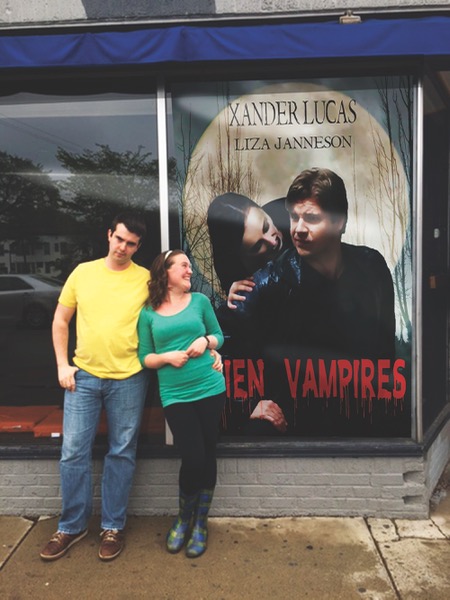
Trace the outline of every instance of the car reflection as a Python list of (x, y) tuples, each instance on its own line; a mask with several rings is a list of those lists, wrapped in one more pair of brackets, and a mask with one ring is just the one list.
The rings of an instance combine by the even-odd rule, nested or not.
[(20, 323), (31, 329), (38, 329), (49, 326), (62, 288), (62, 283), (58, 280), (39, 275), (11, 274), (0, 274), (0, 320), (2, 324)]

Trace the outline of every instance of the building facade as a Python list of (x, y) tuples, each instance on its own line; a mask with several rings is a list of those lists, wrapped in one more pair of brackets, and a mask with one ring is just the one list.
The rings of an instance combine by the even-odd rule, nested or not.
[[(430, 496), (450, 456), (450, 408), (448, 397), (449, 240), (448, 229), (450, 56), (450, 15), (446, 3), (438, 2), (340, 2), (186, 1), (158, 3), (84, 0), (70, 2), (0, 1), (0, 176), (2, 183), (0, 194), (0, 514), (56, 514), (60, 508), (58, 462), (60, 449), (63, 395), (57, 384), (49, 325), (57, 291), (77, 263), (105, 254), (105, 232), (113, 215), (129, 207), (143, 211), (151, 233), (137, 256), (146, 267), (160, 250), (182, 246), (194, 266), (193, 288), (208, 295), (225, 330), (224, 363), (228, 399), (222, 419), (215, 514), (241, 516), (327, 515), (426, 518)], [(296, 175), (317, 168), (336, 173), (345, 186), (348, 209), (341, 232), (347, 267), (335, 285), (317, 278), (293, 248), (285, 197)], [(138, 469), (130, 503), (132, 514), (163, 514), (176, 510), (178, 461), (154, 385), (148, 395), (140, 439)], [(268, 300), (250, 296), (238, 312), (226, 309), (229, 284), (255, 273), (257, 283), (268, 269), (281, 269), (292, 255), (300, 266), (300, 274), (287, 295), (277, 286)], [(262, 218), (261, 232), (275, 232), (273, 252), (264, 254), (260, 241), (244, 254), (250, 209)], [(262, 415), (266, 400), (274, 400), (284, 412), (287, 426), (277, 431)], [(95, 453), (95, 469), (99, 474), (107, 430), (101, 422)], [(237, 237), (230, 214), (243, 214), (243, 232)]]

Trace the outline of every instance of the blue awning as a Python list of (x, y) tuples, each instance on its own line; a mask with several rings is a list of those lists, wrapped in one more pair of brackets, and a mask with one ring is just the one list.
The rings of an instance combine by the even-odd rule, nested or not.
[(368, 57), (413, 56), (450, 56), (450, 17), (427, 17), (422, 18), (388, 19), (372, 19), (356, 24), (340, 24), (336, 22), (319, 22), (224, 25), (182, 25), (120, 31), (53, 33), (42, 33), (34, 35), (0, 35), (0, 68), (74, 67), (154, 64), (159, 63), (185, 63), (201, 61), (220, 61)]

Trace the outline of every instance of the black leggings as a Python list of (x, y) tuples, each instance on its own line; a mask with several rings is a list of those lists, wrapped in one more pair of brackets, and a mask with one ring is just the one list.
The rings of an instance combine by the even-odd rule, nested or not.
[(174, 442), (181, 454), (181, 464), (179, 476), (180, 489), (187, 495), (193, 495), (201, 489), (211, 489), (215, 487), (217, 475), (216, 446), (219, 433), (219, 422), (225, 400), (225, 392), (217, 395), (208, 397), (197, 401), (172, 404), (164, 408), (164, 413), (174, 438)]

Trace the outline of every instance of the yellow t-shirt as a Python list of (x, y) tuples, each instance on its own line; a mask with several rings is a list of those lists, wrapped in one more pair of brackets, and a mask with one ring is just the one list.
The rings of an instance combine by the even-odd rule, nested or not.
[(76, 308), (76, 326), (77, 338), (74, 363), (80, 368), (99, 378), (124, 379), (142, 370), (138, 357), (137, 319), (148, 295), (147, 283), (150, 277), (148, 270), (132, 262), (128, 268), (122, 271), (114, 271), (107, 268), (104, 259), (99, 259), (78, 265), (68, 278), (59, 297), (59, 302), (68, 308)]

